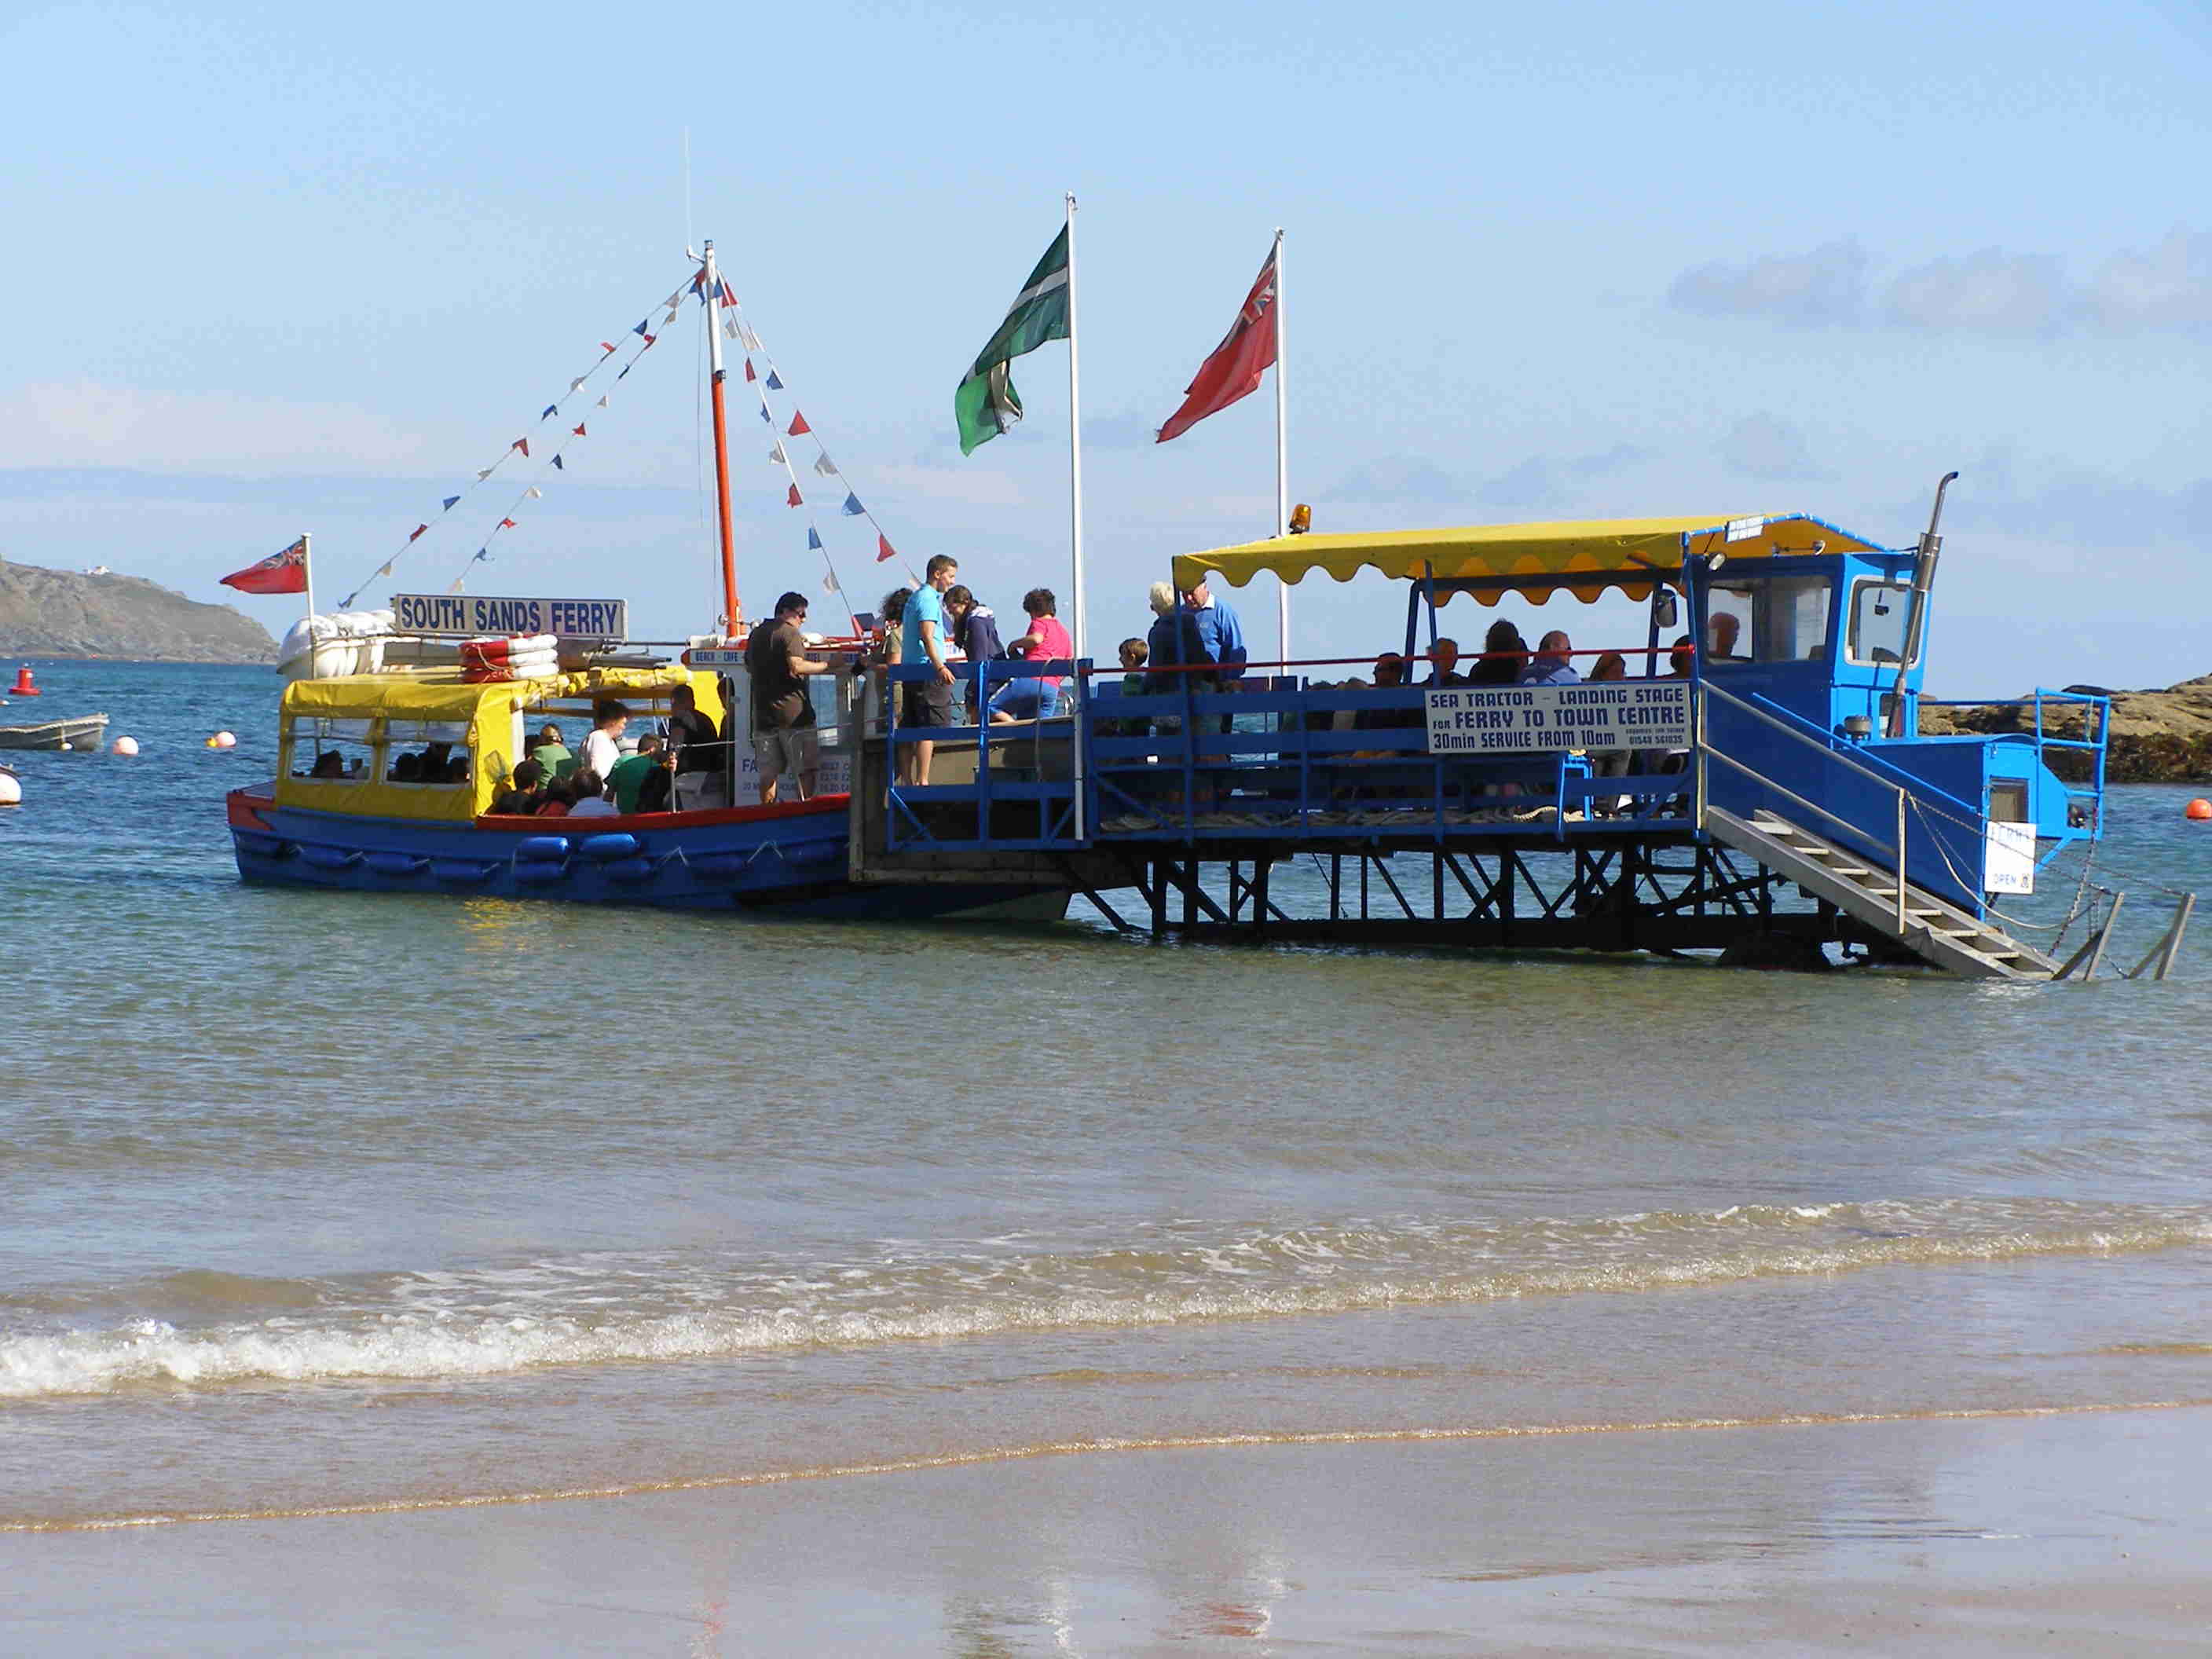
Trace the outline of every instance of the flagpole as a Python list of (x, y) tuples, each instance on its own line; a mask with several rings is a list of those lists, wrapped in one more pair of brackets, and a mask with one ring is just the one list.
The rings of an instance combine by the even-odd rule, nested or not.
[[(309, 541), (309, 533), (303, 532), (299, 538), (302, 555), (302, 568), (307, 605), (307, 615), (312, 617), (315, 613)], [(312, 652), (313, 641), (311, 637), (310, 647)]]
[[(1284, 232), (1279, 227), (1275, 234), (1273, 318), (1275, 331), (1276, 472), (1277, 538), (1288, 536), (1290, 507), (1287, 479), (1287, 405), (1285, 384), (1286, 346), (1285, 330), (1285, 289), (1283, 268)], [(1278, 573), (1279, 663), (1290, 661), (1290, 605), (1288, 580)]]
[[(1085, 656), (1086, 642), (1077, 312), (1076, 248), (1073, 228), (1077, 203), (1073, 191), (1066, 192), (1066, 274), (1071, 459), (1072, 644), (1078, 663)], [(1085, 686), (1079, 672), (1074, 678), (1078, 696), (1073, 766), (1073, 829), (1078, 841), (1086, 836), (1085, 810), (1087, 759), (1084, 732)]]
[(713, 240), (704, 243), (701, 290), (705, 304), (709, 341), (711, 413), (715, 447), (719, 534), (724, 610), (721, 629), (724, 639), (738, 638), (740, 626), (734, 559), (724, 388), (726, 377), (720, 323), (719, 277)]

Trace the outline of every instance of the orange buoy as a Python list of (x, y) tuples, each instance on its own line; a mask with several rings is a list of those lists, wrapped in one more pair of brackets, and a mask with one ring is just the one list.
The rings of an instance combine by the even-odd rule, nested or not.
[(2190, 800), (2185, 810), (2186, 817), (2192, 821), (2203, 821), (2212, 820), (2212, 799), (2198, 798)]
[(9, 688), (9, 695), (16, 696), (36, 696), (43, 695), (41, 690), (33, 684), (32, 670), (27, 664), (20, 665), (15, 682)]

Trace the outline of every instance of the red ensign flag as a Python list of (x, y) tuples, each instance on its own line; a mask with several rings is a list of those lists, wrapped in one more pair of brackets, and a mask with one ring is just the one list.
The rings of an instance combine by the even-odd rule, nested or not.
[(283, 550), (241, 570), (220, 579), (221, 583), (250, 594), (263, 595), (302, 592), (307, 590), (306, 543), (304, 537)]
[(1164, 442), (1180, 434), (1199, 422), (1258, 390), (1265, 370), (1277, 362), (1275, 257), (1271, 252), (1231, 330), (1212, 354), (1206, 358), (1187, 390), (1187, 398), (1158, 432), (1156, 441)]

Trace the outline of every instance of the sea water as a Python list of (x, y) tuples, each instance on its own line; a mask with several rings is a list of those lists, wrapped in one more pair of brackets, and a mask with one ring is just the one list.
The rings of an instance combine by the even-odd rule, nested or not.
[[(40, 714), (105, 711), (142, 754), (21, 756), (25, 805), (0, 814), (0, 1527), (45, 1530), (770, 1481), (842, 1470), (967, 1467), (1060, 1448), (1340, 1443), (1600, 1431), (1636, 1425), (1900, 1421), (2212, 1397), (2211, 1040), (2206, 933), (2193, 936), (2171, 978), (2039, 987), (1893, 975), (1771, 975), (1638, 959), (1164, 945), (1119, 938), (1096, 919), (1009, 928), (852, 925), (242, 887), (224, 830), (223, 792), (270, 774), (276, 680), (265, 671), (48, 663)], [(2166, 918), (2166, 888), (2212, 890), (2212, 830), (2183, 821), (2184, 790), (2118, 788), (2094, 877), (2131, 895), (2113, 962), (2132, 966)], [(1816, 1481), (1756, 1529), (1818, 1533), (1826, 1511)], [(2079, 892), (2069, 875), (2023, 905), (2055, 921)]]

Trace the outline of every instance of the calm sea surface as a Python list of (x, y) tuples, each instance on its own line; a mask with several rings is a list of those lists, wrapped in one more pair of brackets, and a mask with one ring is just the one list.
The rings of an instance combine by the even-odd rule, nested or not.
[[(276, 677), (264, 671), (54, 663), (2, 720), (105, 709), (143, 756), (23, 756), (26, 805), (0, 814), (0, 1522), (14, 1529), (705, 1483), (1097, 1444), (1978, 1412), (2212, 1397), (2212, 915), (2170, 981), (2021, 988), (1877, 975), (1785, 976), (1645, 962), (1152, 945), (1080, 922), (1021, 930), (836, 926), (244, 889), (232, 866), (221, 796), (271, 766)], [(2130, 891), (2130, 964), (2165, 920), (2159, 884), (2212, 891), (2212, 832), (2183, 822), (2185, 790), (2118, 790), (2099, 876)]]

